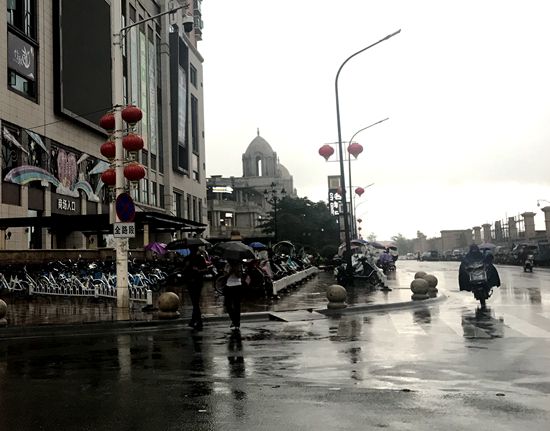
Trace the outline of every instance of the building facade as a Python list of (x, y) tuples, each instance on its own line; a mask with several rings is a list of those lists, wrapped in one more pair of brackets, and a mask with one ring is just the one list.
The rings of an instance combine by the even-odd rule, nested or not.
[(273, 210), (273, 205), (268, 202), (266, 197), (270, 198), (273, 190), (278, 198), (282, 198), (281, 191), (285, 191), (284, 195), (291, 197), (297, 196), (293, 183), (293, 179), (288, 170), (279, 161), (277, 154), (266, 140), (258, 132), (256, 137), (251, 141), (242, 157), (243, 177), (223, 177), (217, 174), (207, 179), (209, 232), (212, 239), (228, 239), (232, 230), (238, 230), (244, 238), (269, 238), (261, 230), (260, 226), (268, 213)]
[[(0, 248), (16, 249), (91, 248), (105, 246), (107, 231), (85, 220), (99, 220), (101, 215), (112, 213), (112, 194), (99, 178), (110, 162), (100, 154), (100, 147), (109, 137), (98, 125), (99, 120), (112, 106), (110, 2), (103, 0), (11, 0), (4, 3), (6, 19), (0, 21), (0, 48), (6, 55), (0, 57), (0, 67), (6, 72), (0, 76), (0, 112), (2, 184), (0, 190)], [(135, 202), (137, 211), (148, 213), (146, 226), (140, 224), (133, 246), (142, 246), (144, 241), (167, 240), (188, 224), (195, 227), (206, 226), (206, 193), (202, 66), (203, 60), (196, 45), (202, 38), (201, 0), (177, 3), (166, 0), (114, 0), (122, 3), (121, 27), (138, 24), (122, 32), (124, 103), (137, 105), (144, 113), (137, 130), (146, 144), (137, 159), (145, 168), (147, 176), (128, 190)], [(155, 19), (147, 20), (178, 4), (186, 5), (185, 14), (194, 18), (194, 26), (184, 26), (183, 14), (167, 14)], [(64, 216), (81, 216), (69, 220)]]

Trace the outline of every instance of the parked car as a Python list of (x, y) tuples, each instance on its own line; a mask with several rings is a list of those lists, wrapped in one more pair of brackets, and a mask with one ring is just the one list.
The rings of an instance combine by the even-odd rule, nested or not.
[(436, 261), (440, 260), (439, 252), (436, 250), (431, 250), (421, 254), (420, 259), (422, 261)]

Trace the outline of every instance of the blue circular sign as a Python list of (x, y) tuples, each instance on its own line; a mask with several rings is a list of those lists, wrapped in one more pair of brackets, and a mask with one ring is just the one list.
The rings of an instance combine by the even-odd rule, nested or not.
[(132, 197), (127, 193), (122, 193), (117, 196), (115, 205), (116, 213), (118, 217), (121, 222), (133, 222), (135, 215), (135, 206)]

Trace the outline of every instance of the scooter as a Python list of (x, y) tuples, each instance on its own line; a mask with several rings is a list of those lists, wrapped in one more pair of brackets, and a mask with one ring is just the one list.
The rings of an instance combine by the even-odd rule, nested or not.
[(523, 266), (524, 272), (527, 272), (528, 271), (532, 273), (533, 272), (534, 260), (534, 256), (532, 255), (528, 255), (526, 258)]
[(490, 287), (488, 281), (486, 264), (482, 261), (477, 261), (466, 265), (465, 270), (468, 276), (470, 290), (474, 295), (475, 299), (480, 301), (480, 305), (483, 310), (486, 306), (486, 301), (492, 294), (492, 287)]

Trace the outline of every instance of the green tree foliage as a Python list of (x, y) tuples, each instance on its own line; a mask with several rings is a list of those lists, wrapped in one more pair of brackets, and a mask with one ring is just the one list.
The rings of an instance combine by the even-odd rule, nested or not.
[[(286, 197), (277, 203), (277, 236), (279, 241), (283, 240), (287, 240), (291, 242), (295, 245), (313, 249), (318, 253), (324, 246), (330, 246), (337, 247), (339, 244), (339, 228), (335, 218), (331, 215), (326, 203), (322, 201), (315, 203), (305, 198), (294, 198)], [(268, 217), (260, 226), (263, 232), (269, 234), (275, 234), (275, 213), (273, 209), (268, 213)]]
[(400, 255), (403, 255), (410, 252), (414, 252), (414, 248), (415, 240), (413, 239), (408, 239), (404, 237), (401, 233), (396, 234), (398, 235), (392, 237), (392, 241), (394, 242), (397, 247), (398, 251)]

